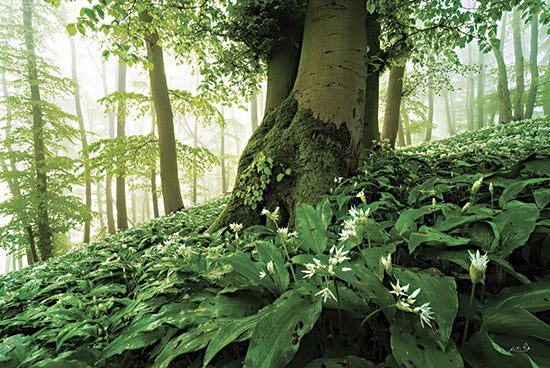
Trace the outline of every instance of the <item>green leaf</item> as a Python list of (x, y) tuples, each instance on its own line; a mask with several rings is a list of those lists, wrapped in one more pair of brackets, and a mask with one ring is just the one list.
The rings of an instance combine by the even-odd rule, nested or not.
[(517, 308), (523, 308), (533, 313), (545, 311), (550, 309), (550, 302), (548, 297), (550, 294), (550, 281), (538, 281), (529, 284), (505, 288), (496, 296), (490, 298), (485, 302), (487, 307), (512, 309)]
[(296, 217), (297, 219), (299, 232), (303, 239), (302, 248), (307, 251), (312, 251), (315, 253), (320, 253), (324, 252), (327, 246), (326, 224), (324, 220), (312, 206), (305, 204), (298, 204), (296, 207)]
[(66, 29), (70, 36), (72, 36), (76, 35), (77, 32), (76, 27), (74, 23), (70, 23), (66, 25)]
[(376, 365), (369, 361), (363, 358), (355, 356), (344, 356), (336, 358), (319, 358), (312, 361), (303, 368), (317, 368), (321, 367), (328, 368), (340, 368), (344, 367), (363, 368), (372, 368), (379, 367), (379, 365)]
[(432, 228), (426, 226), (422, 226), (417, 233), (411, 234), (409, 241), (409, 255), (415, 250), (417, 246), (424, 243), (428, 243), (428, 245), (438, 245), (440, 244), (448, 246), (453, 246), (464, 245), (469, 243), (470, 239), (456, 236), (449, 235)]
[(245, 360), (244, 367), (255, 368), (284, 368), (291, 361), (299, 347), (301, 338), (311, 330), (319, 317), (322, 309), (322, 304), (320, 300), (313, 302), (310, 295), (300, 295), (295, 289), (287, 292), (277, 299), (270, 310), (258, 321), (251, 338), (249, 348)]
[(416, 301), (415, 306), (424, 304), (429, 302), (434, 314), (434, 318), (438, 325), (438, 332), (435, 337), (440, 348), (444, 350), (448, 343), (454, 322), (458, 309), (458, 299), (455, 279), (444, 275), (438, 270), (434, 268), (414, 271), (407, 269), (401, 269), (393, 267), (394, 277), (399, 280), (401, 285), (409, 284), (411, 292), (419, 288), (421, 289)]
[(517, 248), (525, 245), (536, 226), (536, 222), (539, 216), (539, 210), (536, 204), (532, 203), (525, 203), (517, 201), (510, 201), (503, 207), (504, 211), (495, 217), (493, 222), (497, 225), (500, 236), (500, 245), (496, 251), (497, 254), (505, 258)]
[(283, 179), (284, 175), (283, 173), (279, 173), (276, 178), (277, 182), (279, 182)]
[(401, 321), (397, 320), (391, 324), (390, 329), (391, 337), (390, 342), (393, 356), (400, 367), (412, 368), (423, 367), (430, 367), (461, 368), (465, 366), (452, 338), (444, 350), (438, 347), (429, 334), (430, 327), (420, 328), (412, 328)]
[(550, 188), (540, 188), (533, 191), (533, 195), (535, 199), (537, 206), (541, 209), (545, 208), (550, 202)]
[(98, 327), (85, 321), (81, 322), (67, 323), (59, 332), (56, 343), (56, 348), (58, 352), (63, 343), (71, 338), (76, 336), (93, 337), (97, 337), (98, 333)]
[(550, 341), (550, 326), (536, 317), (524, 308), (485, 308), (483, 312), (483, 320), (481, 328), (491, 333), (506, 333), (513, 334), (518, 336), (522, 335), (535, 337), (546, 341)]
[(546, 178), (533, 178), (535, 179), (530, 179), (516, 182), (509, 184), (503, 192), (499, 199), (499, 206), (502, 208), (510, 201), (516, 198), (519, 193), (528, 185), (542, 182), (550, 180), (550, 179)]

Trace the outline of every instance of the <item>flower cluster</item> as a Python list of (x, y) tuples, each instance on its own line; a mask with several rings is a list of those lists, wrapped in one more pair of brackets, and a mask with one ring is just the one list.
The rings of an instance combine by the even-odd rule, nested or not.
[[(318, 258), (313, 258), (313, 263), (309, 263), (305, 264), (306, 269), (301, 272), (305, 273), (304, 278), (310, 278), (317, 272), (323, 272), (327, 273), (331, 276), (335, 274), (335, 268), (341, 263), (346, 260), (351, 259), (345, 255), (349, 253), (349, 251), (344, 251), (344, 246), (340, 247), (339, 250), (336, 246), (332, 246), (329, 257), (328, 264), (323, 264)], [(341, 271), (350, 271), (351, 269), (347, 267), (343, 267)]]
[(415, 313), (419, 315), (422, 327), (424, 327), (424, 323), (429, 324), (433, 318), (433, 313), (429, 304), (431, 303), (424, 303), (423, 305), (414, 307), (416, 306), (412, 305), (416, 302), (416, 298), (422, 289), (418, 288), (409, 295), (407, 294), (409, 289), (409, 284), (402, 286), (401, 287), (398, 279), (396, 284), (391, 283), (393, 290), (389, 293), (396, 295), (398, 299), (396, 303), (396, 307), (401, 310), (411, 313)]
[(367, 222), (370, 211), (370, 208), (365, 210), (361, 209), (357, 209), (356, 207), (352, 207), (349, 211), (349, 215), (350, 214), (352, 218), (344, 221), (344, 226), (340, 233), (340, 241), (344, 241), (352, 237), (357, 237), (357, 225), (361, 222)]
[(279, 207), (278, 207), (272, 212), (264, 208), (261, 213), (262, 215), (266, 215), (266, 217), (270, 219), (275, 223), (279, 222), (278, 221), (278, 217)]
[(478, 249), (475, 254), (469, 251), (468, 252), (470, 256), (471, 264), (469, 270), (471, 281), (474, 284), (480, 283), (484, 283), (485, 279), (485, 275), (488, 262), (488, 258), (486, 254), (482, 256)]

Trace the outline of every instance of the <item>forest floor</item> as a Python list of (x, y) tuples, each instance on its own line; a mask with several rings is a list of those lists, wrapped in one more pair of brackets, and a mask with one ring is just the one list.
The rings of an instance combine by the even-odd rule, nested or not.
[(88, 245), (79, 245), (63, 256), (0, 277), (0, 367), (242, 367), (461, 367), (465, 366), (550, 367), (550, 119), (545, 118), (498, 126), (411, 148), (393, 151), (378, 145), (369, 160), (352, 178), (335, 179), (334, 189), (314, 207), (298, 205), (296, 233), (278, 226), (276, 209), (263, 213), (275, 223), (275, 230), (261, 225), (243, 229), (238, 223), (212, 234), (203, 233), (227, 203), (225, 198), (150, 221)]

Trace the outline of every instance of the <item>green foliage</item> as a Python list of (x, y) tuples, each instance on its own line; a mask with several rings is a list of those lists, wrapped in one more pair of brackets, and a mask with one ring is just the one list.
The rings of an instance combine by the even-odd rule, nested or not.
[(252, 210), (256, 208), (258, 203), (262, 201), (264, 192), (271, 180), (273, 165), (273, 159), (265, 156), (261, 151), (254, 161), (242, 174), (238, 179), (236, 187), (236, 195), (239, 197), (244, 198), (244, 203), (251, 206)]
[[(39, 265), (0, 278), (0, 360), (5, 366), (40, 367), (47, 362), (68, 366), (199, 367), (344, 367), (461, 367), (465, 366), (540, 367), (548, 365), (550, 277), (548, 273), (550, 221), (548, 183), (550, 176), (550, 132), (547, 118), (512, 124), (396, 152), (378, 146), (357, 175), (343, 181), (315, 207), (298, 205), (296, 234), (277, 227), (278, 210), (263, 212), (274, 222), (276, 231), (257, 225), (243, 230), (237, 223), (210, 235), (201, 233), (220, 211), (226, 199), (164, 217)], [(480, 291), (470, 280), (471, 261), (468, 251), (488, 253), (484, 290)], [(262, 170), (253, 165), (254, 176), (273, 166), (264, 156)], [(463, 335), (467, 317), (471, 328)]]

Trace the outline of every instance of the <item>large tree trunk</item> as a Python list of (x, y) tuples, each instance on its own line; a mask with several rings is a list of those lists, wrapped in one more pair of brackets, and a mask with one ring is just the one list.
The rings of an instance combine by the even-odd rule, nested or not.
[(384, 118), (384, 122), (381, 135), (382, 140), (389, 139), (391, 147), (395, 147), (395, 142), (398, 131), (398, 127), (402, 94), (404, 71), (405, 73), (405, 65), (401, 66), (393, 65), (390, 70), (388, 85)]
[(525, 119), (531, 119), (533, 114), (535, 104), (537, 96), (539, 82), (538, 57), (538, 14), (532, 14), (530, 25), (531, 29), (530, 52), (530, 65), (531, 81), (526, 103), (525, 110)]
[(251, 97), (250, 105), (251, 121), (251, 127), (253, 133), (257, 128), (258, 126), (258, 93), (254, 92)]
[(516, 66), (516, 85), (514, 99), (514, 120), (522, 120), (524, 113), (524, 108), (522, 102), (522, 98), (525, 86), (524, 85), (524, 61), (522, 45), (520, 24), (521, 25), (520, 15), (518, 9), (514, 7), (513, 14), (513, 19), (512, 23), (514, 47), (514, 51)]
[[(119, 163), (118, 172), (116, 179), (116, 197), (117, 219), (117, 226), (118, 230), (124, 230), (128, 228), (128, 222), (126, 198), (125, 167), (122, 167), (123, 163)], [(126, 102), (123, 100), (118, 101), (117, 116), (117, 128), (116, 130), (117, 138), (121, 138), (125, 137)], [(120, 62), (118, 66), (117, 91), (121, 93), (126, 93), (126, 82), (127, 66), (125, 62)]]
[(27, 63), (28, 81), (30, 86), (32, 110), (34, 156), (36, 175), (36, 196), (35, 200), (36, 216), (36, 221), (38, 229), (38, 248), (40, 252), (41, 260), (46, 260), (51, 257), (53, 253), (52, 234), (48, 212), (47, 169), (45, 156), (44, 129), (44, 124), (41, 103), (34, 38), (34, 33), (32, 24), (33, 12), (33, 0), (23, 0), (23, 16), (24, 36), (27, 53)]
[[(268, 113), (272, 109), (280, 105), (289, 95), (293, 87), (296, 77), (300, 55), (300, 51), (291, 40), (277, 42), (273, 48), (267, 64), (267, 77), (268, 79), (266, 95), (265, 112)], [(292, 27), (298, 27), (293, 24)]]
[[(68, 36), (70, 44), (71, 56), (71, 64), (72, 78), (75, 84), (73, 91), (76, 115), (78, 119), (80, 134), (82, 149), (85, 150), (88, 144), (86, 134), (83, 117), (78, 81), (77, 65), (75, 44), (74, 43), (74, 39), (70, 36)], [(89, 154), (84, 154), (85, 166), (85, 203), (91, 212), (92, 200), (91, 178), (88, 172), (88, 168)], [(84, 226), (83, 243), (90, 243), (91, 222), (91, 218), (84, 222)]]
[(367, 29), (367, 43), (368, 47), (367, 62), (367, 72), (365, 106), (365, 127), (363, 133), (362, 144), (363, 148), (371, 148), (373, 140), (380, 140), (380, 135), (378, 123), (379, 97), (380, 62), (379, 60), (381, 51), (380, 46), (380, 39), (381, 27), (378, 18), (378, 14), (367, 15), (366, 23)]
[[(317, 204), (322, 195), (326, 194), (334, 184), (334, 177), (347, 177), (357, 168), (364, 123), (366, 69), (365, 0), (320, 0), (308, 2), (305, 18), (299, 69), (292, 93), (283, 103), (265, 117), (262, 123), (251, 137), (239, 161), (237, 180), (228, 204), (208, 231), (214, 231), (235, 222), (248, 226), (265, 222), (265, 217), (260, 215), (262, 207), (272, 211), (279, 207), (279, 226), (295, 226), (295, 208), (297, 203)], [(263, 180), (257, 170), (269, 167), (270, 159), (273, 163), (271, 173), (267, 170), (260, 171), (268, 176)], [(292, 170), (279, 182), (274, 179), (287, 168)], [(246, 191), (257, 182), (258, 195), (254, 196)]]
[[(148, 60), (154, 66), (149, 71), (149, 75), (152, 95), (157, 119), (160, 160), (160, 168), (161, 184), (165, 214), (170, 214), (184, 208), (178, 176), (177, 153), (172, 111), (164, 67), (163, 51), (161, 46), (158, 45), (159, 37), (157, 32), (151, 32), (145, 38)], [(143, 22), (151, 24), (152, 18), (146, 10), (139, 13), (139, 19)]]

